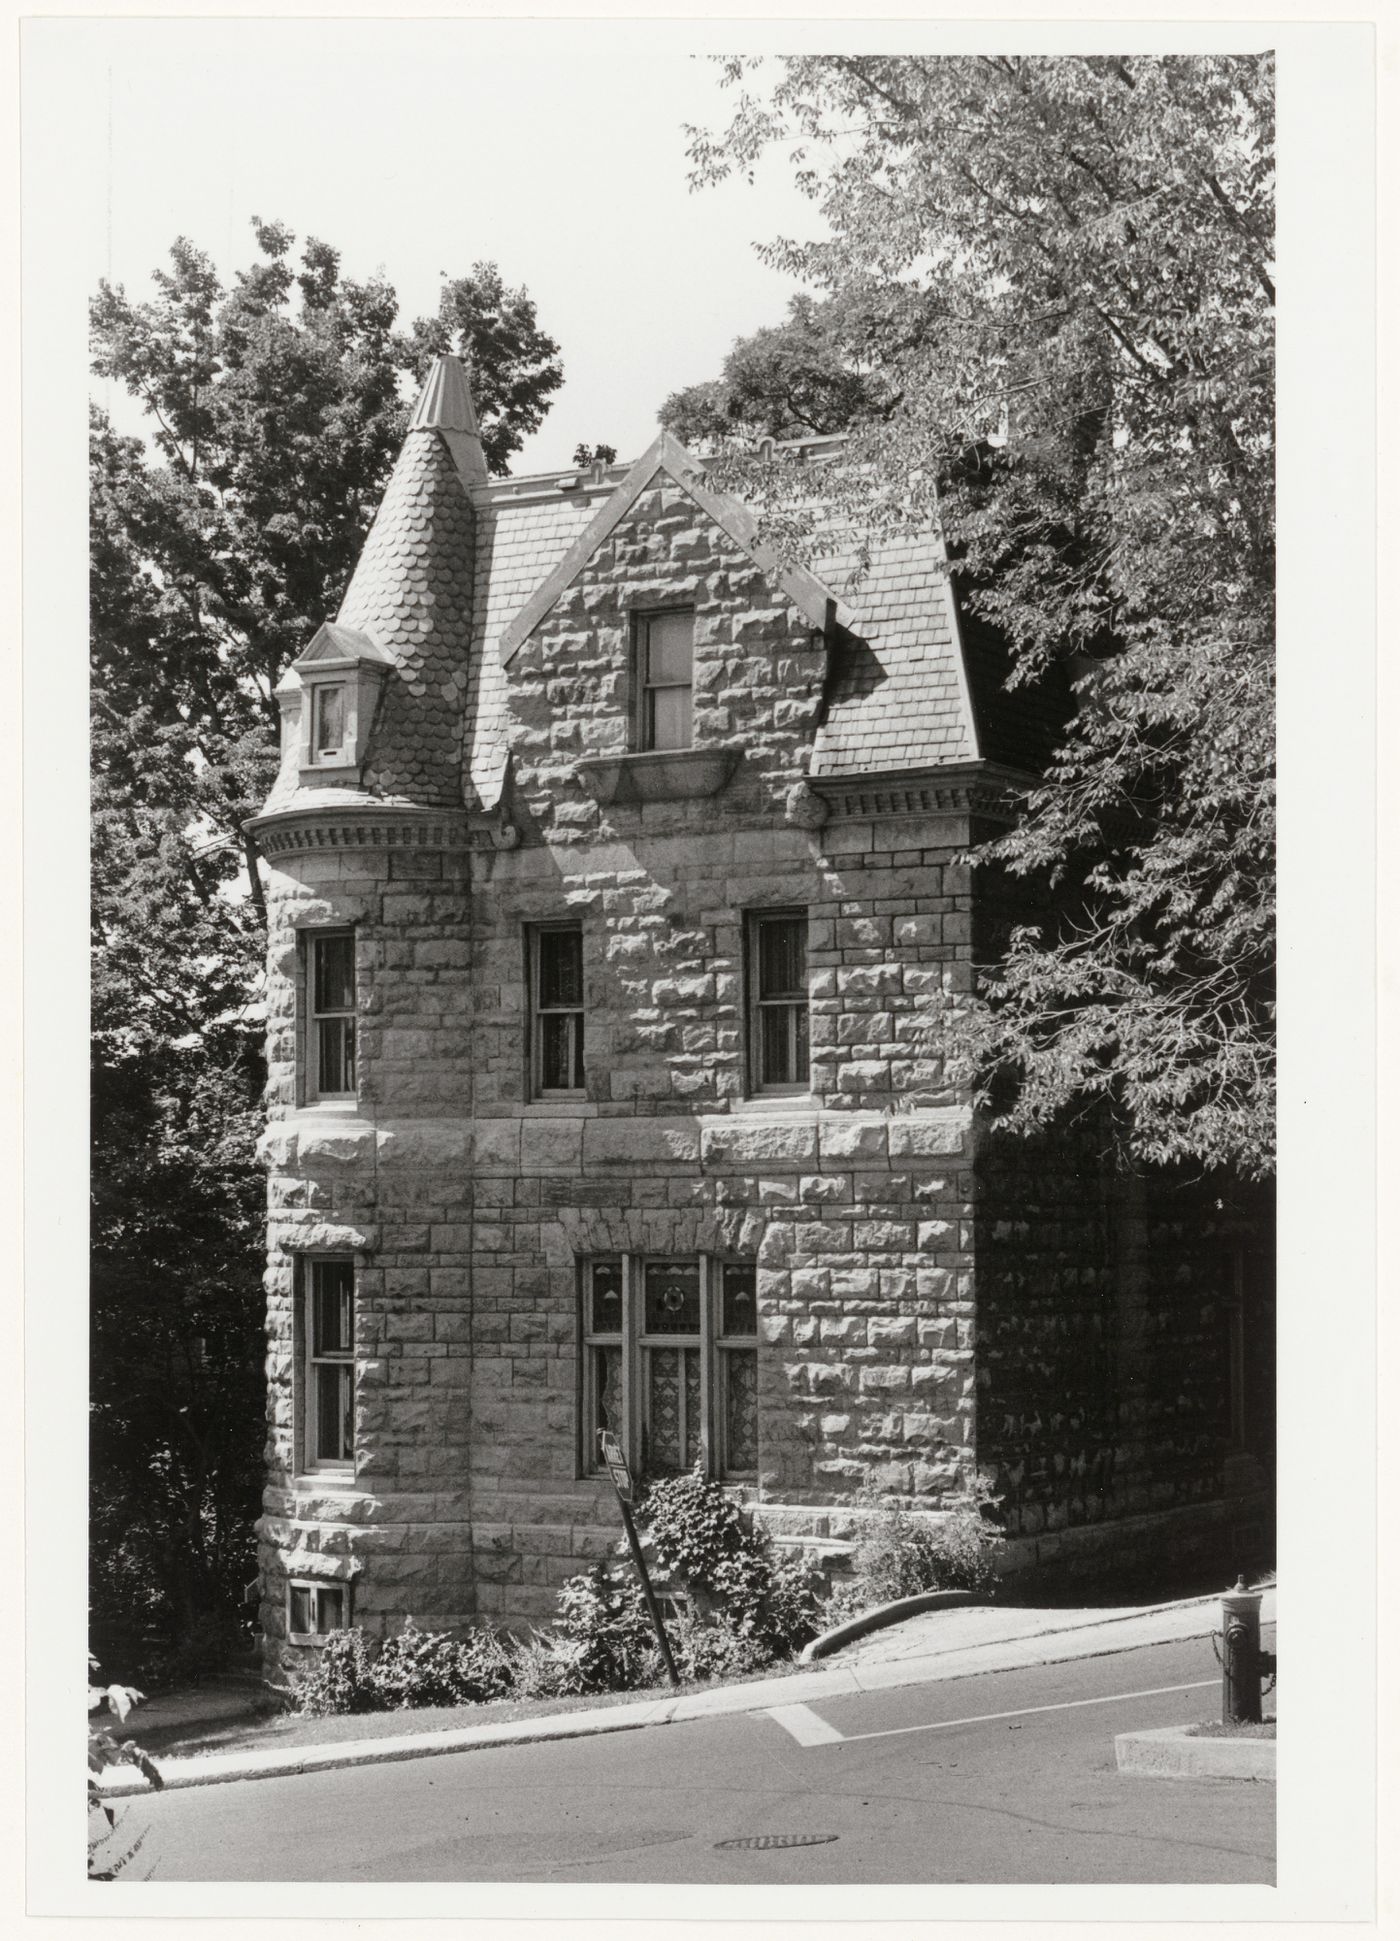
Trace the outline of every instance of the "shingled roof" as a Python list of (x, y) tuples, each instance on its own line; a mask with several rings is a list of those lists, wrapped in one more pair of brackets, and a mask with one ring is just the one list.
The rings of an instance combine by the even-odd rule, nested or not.
[[(466, 375), (457, 358), (441, 357), (430, 371), (335, 624), (366, 636), (393, 661), (364, 766), (364, 791), (373, 798), (438, 807), (497, 804), (507, 770), (505, 668), (517, 648), (659, 472), (672, 479), (750, 555), (771, 571), (774, 585), (835, 642), (828, 706), (813, 752), (812, 774), (831, 778), (989, 759), (1022, 767), (1040, 767), (1061, 715), (1058, 705), (1003, 689), (1005, 652), (984, 628), (962, 622), (937, 534), (903, 534), (878, 543), (865, 573), (851, 585), (851, 559), (818, 560), (815, 570), (783, 566), (762, 544), (755, 519), (738, 501), (706, 484), (705, 464), (664, 432), (633, 466), (489, 481)], [(268, 811), (308, 799), (298, 790), (295, 762), (285, 762)]]

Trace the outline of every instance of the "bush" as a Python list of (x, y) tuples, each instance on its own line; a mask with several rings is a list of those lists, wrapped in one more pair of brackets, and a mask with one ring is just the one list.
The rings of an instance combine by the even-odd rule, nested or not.
[(815, 1609), (808, 1570), (800, 1558), (775, 1558), (773, 1546), (717, 1484), (706, 1478), (698, 1466), (688, 1474), (652, 1482), (640, 1510), (658, 1561), (701, 1604), (701, 1615), (767, 1654), (760, 1664), (787, 1654), (813, 1634)]
[(441, 1634), (420, 1631), (409, 1618), (400, 1632), (385, 1641), (372, 1667), (372, 1681), (386, 1708), (479, 1703), (502, 1695), (512, 1688), (511, 1658), (503, 1642), (490, 1630), (473, 1630), (460, 1640)]
[(640, 1587), (629, 1571), (618, 1577), (610, 1566), (600, 1565), (569, 1581), (561, 1588), (557, 1615), (547, 1630), (538, 1632), (514, 1650), (515, 1690), (526, 1697), (557, 1696), (634, 1689), (656, 1683), (664, 1671)]
[(993, 1551), (996, 1536), (983, 1521), (982, 1508), (990, 1493), (981, 1483), (936, 1524), (886, 1502), (870, 1509), (854, 1550), (854, 1579), (838, 1586), (823, 1608), (823, 1623), (828, 1628), (881, 1605), (932, 1590), (986, 1590), (994, 1582)]
[(381, 1692), (373, 1680), (374, 1648), (362, 1629), (357, 1628), (329, 1632), (314, 1665), (291, 1674), (296, 1710), (310, 1716), (361, 1713), (387, 1709)]
[(293, 1674), (296, 1709), (306, 1715), (348, 1714), (426, 1706), (479, 1703), (512, 1690), (513, 1666), (510, 1650), (492, 1631), (474, 1630), (463, 1639), (419, 1630), (409, 1617), (401, 1631), (377, 1646), (358, 1628), (330, 1633), (315, 1666)]

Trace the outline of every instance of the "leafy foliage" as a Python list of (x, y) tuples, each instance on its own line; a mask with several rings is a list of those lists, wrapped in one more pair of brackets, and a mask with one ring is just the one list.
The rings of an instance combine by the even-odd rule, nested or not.
[(651, 1482), (639, 1512), (660, 1563), (688, 1591), (699, 1594), (712, 1608), (712, 1615), (741, 1638), (749, 1638), (771, 1658), (791, 1649), (811, 1635), (814, 1606), (808, 1573), (800, 1558), (778, 1559), (766, 1534), (755, 1528), (735, 1502), (697, 1466), (688, 1473)]
[(823, 1608), (822, 1620), (826, 1629), (885, 1603), (935, 1590), (987, 1591), (996, 1579), (993, 1561), (995, 1535), (984, 1522), (980, 1511), (990, 1492), (981, 1487), (934, 1523), (929, 1517), (914, 1516), (892, 1503), (868, 1505), (853, 1556), (853, 1577), (839, 1584)]
[[(97, 1824), (97, 1834), (89, 1833), (87, 1878), (98, 1880), (115, 1880), (126, 1870), (144, 1842), (144, 1834), (115, 1854), (110, 1848), (110, 1838), (120, 1823), (117, 1810), (105, 1799), (100, 1783), (101, 1775), (116, 1765), (134, 1765), (155, 1790), (164, 1787), (163, 1775), (147, 1753), (132, 1739), (118, 1739), (109, 1731), (92, 1723), (94, 1713), (104, 1712), (124, 1724), (130, 1709), (144, 1697), (138, 1689), (118, 1684), (98, 1686), (88, 1682), (87, 1806), (90, 1826)], [(89, 1682), (98, 1668), (98, 1660), (89, 1652)]]
[[(650, 1688), (663, 1680), (663, 1664), (639, 1582), (630, 1563), (602, 1562), (563, 1584), (551, 1623), (518, 1640), (478, 1629), (461, 1639), (418, 1631), (409, 1619), (401, 1632), (377, 1647), (358, 1629), (331, 1633), (315, 1664), (295, 1677), (297, 1708), (311, 1714), (361, 1712), (412, 1706), (474, 1703), (506, 1694), (531, 1700)], [(697, 1471), (651, 1484), (640, 1513), (661, 1566), (693, 1597), (695, 1607), (667, 1620), (668, 1637), (681, 1678), (694, 1682), (751, 1674), (788, 1655), (814, 1632), (815, 1606), (809, 1574), (799, 1559), (777, 1560), (765, 1537), (751, 1529), (737, 1506)]]
[(295, 1676), (296, 1709), (311, 1716), (478, 1703), (503, 1694), (512, 1683), (511, 1657), (505, 1644), (488, 1629), (472, 1630), (463, 1639), (420, 1630), (409, 1617), (400, 1631), (376, 1647), (359, 1628), (331, 1632), (314, 1665)]
[(754, 435), (786, 439), (840, 432), (860, 418), (878, 415), (885, 400), (879, 374), (865, 368), (862, 319), (834, 298), (820, 303), (801, 292), (790, 300), (788, 319), (735, 342), (717, 379), (692, 385), (668, 396), (659, 413), (660, 422), (683, 443), (700, 450), (717, 451)]
[(260, 1494), (263, 1178), (254, 1158), (263, 1078), (260, 979), (264, 944), (260, 889), (240, 829), (264, 798), (276, 767), (276, 682), (319, 623), (336, 609), (406, 427), (400, 380), (451, 343), (470, 357), (487, 461), (499, 470), (541, 420), (561, 377), (556, 345), (538, 328), (532, 303), (487, 263), (445, 283), (437, 314), (400, 330), (391, 286), (342, 278), (335, 250), (309, 239), (296, 263), (289, 229), (256, 220), (257, 258), (225, 291), (205, 254), (179, 239), (148, 303), (104, 282), (92, 306), (93, 368), (140, 403), (150, 427), (150, 445), (92, 413), (90, 459), (93, 818), (93, 1038), (92, 1510), (94, 1622), (105, 1656), (159, 1673), (179, 1639), (213, 1657), (240, 1636), (240, 1588), (253, 1571), (252, 1523)]
[[(730, 458), (727, 482), (768, 497), (771, 534), (792, 551), (810, 542), (814, 516), (856, 529), (941, 519), (963, 600), (1011, 646), (1015, 681), (1032, 682), (1066, 660), (1079, 700), (1058, 755), (1010, 832), (978, 856), (1044, 891), (1043, 915), (1012, 933), (961, 1043), (982, 1102), (1023, 1133), (1089, 1101), (1106, 1102), (1136, 1156), (1263, 1175), (1273, 1168), (1273, 63), (1261, 57), (783, 57), (760, 88), (748, 57), (723, 63), (738, 109), (721, 135), (691, 131), (697, 181), (751, 170), (778, 145), (830, 224), (824, 240), (766, 246), (765, 258), (818, 290), (805, 319), (868, 389), (843, 415), (851, 437), (838, 463), (800, 470)], [(716, 391), (675, 410), (675, 421), (748, 445), (788, 410), (780, 383), (741, 396), (730, 372)], [(820, 512), (803, 517), (819, 482)]]

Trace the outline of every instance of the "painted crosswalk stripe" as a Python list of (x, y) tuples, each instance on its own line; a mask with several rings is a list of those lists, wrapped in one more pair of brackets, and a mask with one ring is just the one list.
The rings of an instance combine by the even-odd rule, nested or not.
[[(1010, 1710), (848, 1735), (832, 1734), (850, 1743), (866, 1740), (1022, 1718), (1043, 1714), (1218, 1687), (1220, 1680), (1212, 1679), (1131, 1692), (1104, 1695)], [(803, 1711), (803, 1706), (783, 1708), (792, 1711)]]
[(807, 1746), (841, 1741), (845, 1736), (804, 1704), (793, 1704), (768, 1709), (767, 1715), (787, 1731), (800, 1745)]

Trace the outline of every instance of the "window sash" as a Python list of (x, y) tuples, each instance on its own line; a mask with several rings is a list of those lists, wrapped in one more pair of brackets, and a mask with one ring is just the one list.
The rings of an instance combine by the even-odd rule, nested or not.
[(750, 1029), (752, 1086), (758, 1092), (804, 1092), (810, 1088), (810, 1031), (806, 952), (807, 919), (804, 913), (784, 912), (752, 917), (750, 931)]
[(314, 1098), (353, 1097), (356, 1091), (356, 1045), (357, 999), (353, 932), (313, 933), (309, 939), (309, 974), (311, 1046), (309, 1094)]
[(310, 1260), (304, 1268), (303, 1313), (306, 1359), (304, 1387), (304, 1463), (307, 1470), (353, 1470), (355, 1450), (354, 1431), (355, 1376), (353, 1263), (342, 1260)]
[(342, 683), (317, 685), (312, 691), (312, 716), (313, 720), (312, 751), (313, 761), (323, 761), (344, 753), (348, 709), (348, 688)]
[(348, 1588), (342, 1584), (326, 1585), (294, 1580), (288, 1584), (288, 1634), (293, 1637), (323, 1637), (333, 1630), (345, 1628), (348, 1621)]
[[(586, 1084), (584, 1061), (585, 1017), (581, 926), (538, 927), (530, 932), (529, 957), (531, 1009), (531, 1095), (537, 1098), (584, 1092)], [(566, 940), (576, 944), (576, 950), (564, 951), (559, 946)]]
[(694, 614), (688, 610), (638, 616), (636, 657), (639, 689), (638, 729), (641, 748), (657, 752), (681, 750), (692, 746), (693, 728), (692, 705), (694, 649)]

